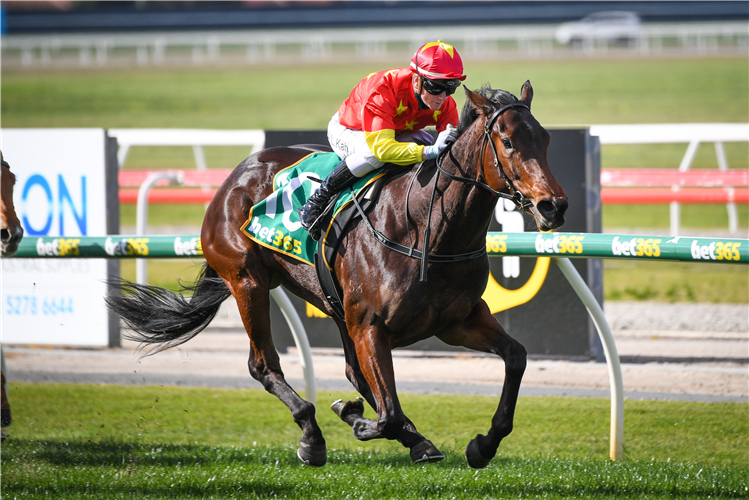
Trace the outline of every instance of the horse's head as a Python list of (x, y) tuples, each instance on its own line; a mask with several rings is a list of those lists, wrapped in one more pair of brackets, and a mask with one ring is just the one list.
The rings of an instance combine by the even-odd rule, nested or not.
[(461, 130), (471, 122), (476, 122), (475, 128), (483, 127), (483, 138), (481, 142), (481, 166), (487, 184), (493, 189), (513, 196), (516, 204), (534, 216), (539, 230), (551, 230), (562, 226), (568, 205), (566, 194), (551, 172), (547, 160), (547, 150), (551, 135), (534, 117), (530, 111), (533, 92), (530, 82), (526, 81), (522, 87), (520, 100), (510, 93), (485, 86), (477, 93), (465, 89), (468, 100), (461, 116)]
[(0, 253), (3, 257), (12, 255), (16, 252), (23, 235), (23, 230), (14, 208), (13, 199), (13, 189), (16, 179), (9, 166), (3, 159), (1, 151), (0, 154), (1, 171), (0, 180)]

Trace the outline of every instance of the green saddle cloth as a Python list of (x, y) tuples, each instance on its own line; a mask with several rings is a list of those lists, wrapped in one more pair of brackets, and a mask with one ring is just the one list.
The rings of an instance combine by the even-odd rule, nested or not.
[[(342, 160), (334, 153), (312, 153), (294, 164), (278, 172), (273, 179), (274, 190), (272, 194), (251, 208), (247, 220), (241, 228), (242, 232), (254, 241), (261, 245), (314, 266), (314, 255), (319, 245), (301, 225), (297, 211), (328, 175)], [(356, 181), (352, 187), (356, 194), (384, 173), (380, 169), (372, 172)], [(338, 198), (333, 211), (333, 218), (346, 205), (351, 201), (351, 190), (345, 189)]]

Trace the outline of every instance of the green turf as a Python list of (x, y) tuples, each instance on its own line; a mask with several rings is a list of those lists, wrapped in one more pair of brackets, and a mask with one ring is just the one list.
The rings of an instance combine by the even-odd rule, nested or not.
[[(142, 444), (157, 442), (179, 445), (244, 446), (294, 446), (301, 436), (286, 407), (273, 396), (261, 390), (234, 390), (157, 386), (138, 387), (109, 385), (35, 384), (10, 382), (10, 390), (14, 421), (11, 427), (13, 437), (36, 441), (53, 440), (89, 440), (103, 442), (121, 439)], [(749, 465), (747, 404), (625, 401), (625, 455), (627, 460), (673, 461), (714, 465)], [(548, 398), (520, 397), (513, 434), (502, 445), (502, 456), (538, 458), (551, 455), (560, 458), (605, 460), (608, 456), (610, 402), (604, 399)], [(441, 448), (459, 450), (478, 432), (486, 432), (498, 398), (478, 396), (436, 396), (401, 394), (401, 403), (420, 431)], [(351, 431), (328, 407), (335, 399), (356, 397), (354, 392), (318, 392), (318, 420), (330, 448), (362, 452), (378, 451), (401, 454), (402, 447), (397, 443), (381, 440), (360, 443), (353, 438)], [(364, 415), (373, 418), (374, 412), (368, 408)]]
[[(5, 70), (1, 81), (3, 127), (136, 127), (193, 128), (324, 129), (330, 117), (357, 81), (373, 70), (371, 64), (209, 68), (151, 68), (43, 70)], [(529, 78), (535, 86), (534, 115), (546, 126), (629, 123), (749, 122), (749, 65), (745, 58), (680, 58), (676, 59), (562, 60), (513, 61), (500, 65), (493, 61), (469, 62), (467, 86), (474, 89), (485, 82), (518, 93), (522, 82)], [(677, 167), (686, 145), (657, 145), (653, 146), (606, 146), (603, 150), (603, 167)], [(134, 148), (125, 166), (185, 168), (195, 164), (189, 148)], [(213, 153), (207, 150), (209, 167), (233, 168), (248, 152), (241, 148), (232, 148), (232, 153)], [(747, 168), (747, 144), (726, 144), (728, 163), (735, 168)], [(711, 146), (702, 146), (695, 161), (695, 167), (716, 165)], [(466, 100), (460, 91), (455, 96), (460, 107)]]
[(606, 259), (604, 263), (604, 300), (642, 300), (662, 302), (688, 302), (749, 304), (749, 269), (745, 265), (708, 264), (704, 263), (641, 261)]
[(502, 443), (499, 456), (483, 471), (469, 469), (462, 458), (464, 446), (476, 433), (486, 431), (497, 400), (490, 397), (401, 395), (402, 404), (419, 428), (445, 452), (448, 458), (439, 464), (413, 465), (401, 445), (385, 441), (359, 442), (326, 406), (337, 397), (352, 397), (352, 393), (318, 393), (318, 420), (328, 441), (329, 463), (319, 470), (301, 466), (294, 452), (301, 433), (280, 401), (262, 391), (179, 388), (10, 383), (15, 420), (2, 449), (3, 493), (10, 498), (274, 498), (474, 498), (525, 497), (572, 498), (746, 498), (747, 442), (747, 404), (718, 403), (714, 404), (629, 401), (625, 403), (625, 459), (618, 463), (608, 462), (609, 401), (600, 399), (520, 398), (513, 433)]
[[(408, 61), (395, 61), (375, 66), (371, 63), (337, 65), (158, 68), (43, 70), (4, 70), (2, 82), (2, 114), (4, 127), (145, 127), (317, 129), (326, 127), (329, 118), (359, 80), (372, 71), (400, 64), (405, 66)], [(486, 82), (517, 94), (526, 78), (535, 85), (534, 114), (546, 126), (613, 123), (747, 122), (749, 114), (749, 64), (745, 57), (703, 58), (587, 60), (582, 59), (490, 61), (466, 62), (467, 87), (475, 88)], [(457, 92), (459, 106), (466, 99)]]

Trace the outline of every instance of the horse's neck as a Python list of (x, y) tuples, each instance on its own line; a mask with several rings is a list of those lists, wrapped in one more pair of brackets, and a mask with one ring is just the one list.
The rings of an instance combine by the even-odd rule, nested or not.
[[(430, 247), (432, 252), (440, 254), (466, 252), (478, 249), (483, 245), (497, 198), (487, 191), (465, 182), (449, 178), (438, 171), (435, 175), (437, 179), (437, 191), (432, 206)], [(462, 150), (468, 153), (455, 152), (455, 156), (463, 170), (448, 159), (441, 165), (449, 173), (466, 179), (479, 180), (479, 154), (467, 147)], [(433, 180), (426, 188), (426, 202), (428, 205), (434, 184)], [(426, 224), (426, 218), (419, 224)]]

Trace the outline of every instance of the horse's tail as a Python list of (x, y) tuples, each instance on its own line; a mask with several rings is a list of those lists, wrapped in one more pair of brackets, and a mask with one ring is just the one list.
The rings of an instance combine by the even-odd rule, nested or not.
[[(151, 355), (187, 342), (207, 327), (217, 313), (222, 302), (228, 298), (231, 294), (227, 286), (215, 270), (206, 263), (196, 281), (191, 285), (180, 284), (182, 288), (179, 293), (154, 286), (137, 284), (124, 280), (120, 280), (108, 283), (121, 293), (112, 294), (106, 298), (106, 303), (109, 308), (120, 316), (131, 330), (123, 334), (123, 338), (141, 343), (141, 348), (148, 344), (161, 344), (145, 354)], [(182, 292), (193, 292), (190, 297), (185, 297)]]

